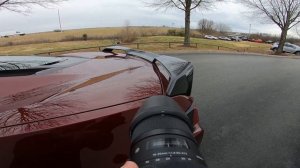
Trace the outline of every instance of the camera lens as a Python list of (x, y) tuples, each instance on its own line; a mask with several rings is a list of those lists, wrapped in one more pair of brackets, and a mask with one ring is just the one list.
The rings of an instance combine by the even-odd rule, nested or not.
[(132, 144), (131, 145), (131, 159), (137, 163), (140, 168), (183, 168), (187, 167), (192, 168), (201, 168), (206, 167), (205, 163), (199, 152), (197, 143), (192, 133), (193, 132), (193, 128), (192, 124), (187, 116), (173, 99), (165, 96), (155, 96), (146, 100), (144, 104), (137, 113), (132, 122), (130, 131)]

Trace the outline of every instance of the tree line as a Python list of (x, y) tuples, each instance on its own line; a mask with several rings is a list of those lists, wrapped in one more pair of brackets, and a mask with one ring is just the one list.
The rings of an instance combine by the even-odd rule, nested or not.
[[(286, 41), (288, 31), (295, 26), (300, 22), (299, 17), (300, 19), (300, 0), (236, 0), (236, 2), (246, 6), (252, 11), (255, 16), (255, 18), (260, 17), (277, 25), (281, 29), (281, 33), (278, 50), (277, 49), (276, 54), (281, 54), (283, 51), (283, 47)], [(213, 4), (223, 0), (152, 0), (153, 7), (167, 9), (172, 8), (176, 8), (183, 11), (185, 14), (185, 33), (184, 44), (189, 47), (190, 39), (190, 21), (191, 11), (197, 9), (202, 9), (207, 8)]]
[(231, 27), (223, 23), (217, 23), (212, 20), (206, 19), (201, 19), (198, 23), (198, 28), (199, 32), (203, 34), (203, 35), (208, 34), (214, 33), (217, 32), (220, 34), (224, 34), (232, 31)]

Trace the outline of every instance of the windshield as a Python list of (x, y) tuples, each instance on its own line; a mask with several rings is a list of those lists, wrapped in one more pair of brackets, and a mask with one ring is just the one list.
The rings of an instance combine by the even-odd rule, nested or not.
[(49, 65), (53, 64), (58, 63), (63, 60), (63, 58), (39, 57), (26, 57), (22, 56), (18, 57), (17, 56), (9, 57), (2, 56), (1, 58), (0, 56), (0, 71), (14, 70), (18, 70), (31, 69), (37, 68), (44, 65)]

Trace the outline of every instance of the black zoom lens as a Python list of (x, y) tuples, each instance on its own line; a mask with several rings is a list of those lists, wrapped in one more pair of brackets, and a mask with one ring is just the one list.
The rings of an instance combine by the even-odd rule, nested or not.
[(192, 124), (187, 116), (173, 99), (165, 96), (156, 96), (149, 98), (139, 110), (133, 120), (130, 133), (132, 142), (131, 147), (131, 160), (137, 163), (140, 168), (205, 168), (206, 164), (200, 154), (197, 143), (192, 133), (193, 129)]

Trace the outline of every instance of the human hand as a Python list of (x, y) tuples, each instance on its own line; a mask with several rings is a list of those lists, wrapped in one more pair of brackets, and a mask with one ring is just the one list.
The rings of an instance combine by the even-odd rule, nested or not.
[(131, 161), (127, 161), (121, 168), (138, 168), (137, 164)]

